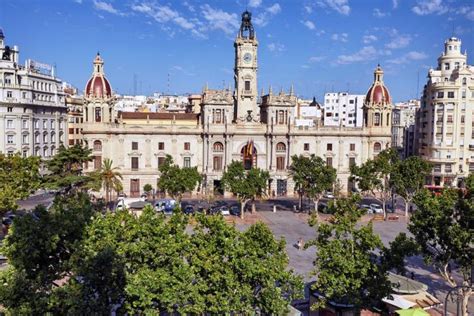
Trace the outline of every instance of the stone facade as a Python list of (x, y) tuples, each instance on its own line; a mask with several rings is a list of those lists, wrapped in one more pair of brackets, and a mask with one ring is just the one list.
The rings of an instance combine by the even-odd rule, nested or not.
[(24, 157), (34, 155), (40, 156), (47, 159), (56, 153), (57, 148), (67, 141), (67, 109), (65, 103), (65, 95), (62, 88), (62, 81), (55, 77), (53, 68), (43, 72), (39, 70), (39, 64), (27, 59), (24, 66), (19, 63), (19, 50), (17, 46), (10, 47), (4, 44), (4, 33), (0, 28), (0, 152), (7, 154), (21, 153)]
[(445, 41), (444, 51), (438, 59), (438, 69), (430, 69), (428, 73), (428, 81), (425, 86), (421, 100), (421, 107), (418, 112), (416, 126), (417, 150), (419, 155), (433, 164), (432, 174), (426, 180), (427, 184), (439, 187), (460, 185), (463, 179), (474, 171), (474, 120), (473, 116), (474, 104), (474, 67), (467, 64), (467, 53), (461, 53), (461, 39), (452, 37)]
[[(257, 91), (257, 42), (249, 11), (242, 14), (242, 25), (235, 42), (235, 89), (213, 90), (205, 87), (202, 93), (199, 113), (135, 113), (115, 112), (113, 94), (108, 90), (109, 86), (101, 67), (97, 73), (97, 63), (103, 64), (102, 59), (94, 61), (94, 73), (86, 88), (83, 135), (85, 140), (94, 151), (95, 163), (88, 166), (89, 170), (99, 167), (103, 158), (111, 158), (122, 174), (124, 191), (131, 196), (139, 196), (144, 185), (149, 183), (155, 188), (159, 176), (158, 167), (168, 153), (179, 166), (196, 166), (203, 176), (202, 186), (195, 193), (204, 194), (217, 193), (230, 194), (222, 190), (220, 179), (227, 166), (234, 160), (242, 161), (247, 168), (258, 167), (269, 171), (271, 176), (268, 186), (268, 195), (293, 195), (293, 184), (288, 171), (293, 155), (319, 155), (336, 169), (343, 189), (349, 189), (349, 168), (352, 163), (360, 164), (372, 158), (384, 149), (390, 147), (391, 137), (391, 100), (383, 81), (383, 72), (379, 66), (375, 71), (374, 82), (364, 102), (364, 124), (360, 127), (325, 127), (320, 124), (305, 126), (294, 124), (298, 118), (297, 108), (298, 100), (292, 87), (289, 92), (274, 93), (271, 88), (266, 95), (258, 96)], [(90, 93), (91, 80), (96, 84), (97, 77), (101, 78), (98, 92)], [(107, 113), (99, 119), (92, 119), (89, 113)]]

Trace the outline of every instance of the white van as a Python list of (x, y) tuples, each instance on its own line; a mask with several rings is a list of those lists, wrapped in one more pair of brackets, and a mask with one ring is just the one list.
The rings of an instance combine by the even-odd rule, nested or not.
[(119, 197), (117, 201), (117, 203), (115, 207), (115, 211), (124, 210), (124, 209), (128, 209), (131, 203), (141, 201), (145, 201), (145, 199), (141, 198), (131, 198)]

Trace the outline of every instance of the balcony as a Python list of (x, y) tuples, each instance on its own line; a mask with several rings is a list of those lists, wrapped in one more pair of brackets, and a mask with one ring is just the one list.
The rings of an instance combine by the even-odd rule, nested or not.
[(469, 146), (469, 150), (474, 151), (474, 144), (470, 144)]

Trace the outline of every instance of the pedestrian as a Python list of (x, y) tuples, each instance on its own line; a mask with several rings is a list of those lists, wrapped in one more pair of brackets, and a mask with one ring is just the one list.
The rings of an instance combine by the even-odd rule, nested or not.
[(297, 245), (299, 250), (302, 250), (304, 246), (304, 242), (302, 237), (300, 237), (300, 239), (298, 241)]
[(411, 278), (413, 281), (415, 277), (414, 272), (411, 272)]

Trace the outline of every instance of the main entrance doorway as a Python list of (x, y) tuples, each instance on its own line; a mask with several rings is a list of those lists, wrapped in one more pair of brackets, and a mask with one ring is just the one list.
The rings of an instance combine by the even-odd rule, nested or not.
[(241, 153), (242, 161), (246, 170), (250, 170), (252, 167), (255, 168), (257, 167), (257, 151), (253, 143), (253, 141), (250, 141), (242, 148)]
[(287, 192), (287, 180), (279, 179), (277, 179), (277, 196), (286, 196)]
[(140, 180), (138, 179), (131, 179), (130, 182), (130, 197), (139, 197), (140, 195)]

